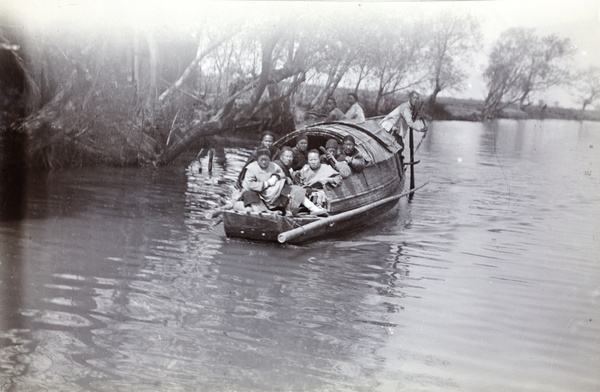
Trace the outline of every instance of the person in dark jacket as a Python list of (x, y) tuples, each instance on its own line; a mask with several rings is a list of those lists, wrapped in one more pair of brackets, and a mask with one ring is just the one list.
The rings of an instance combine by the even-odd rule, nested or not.
[(366, 165), (366, 161), (362, 154), (356, 149), (355, 144), (355, 140), (352, 135), (348, 135), (344, 137), (342, 147), (342, 152), (345, 156), (345, 160), (348, 164), (353, 173), (359, 173), (363, 171)]
[(287, 178), (289, 178), (291, 182), (288, 181), (289, 184), (293, 184), (294, 180), (292, 165), (293, 159), (293, 153), (292, 148), (288, 146), (284, 146), (281, 150), (281, 153), (279, 157), (274, 163), (281, 167)]
[(347, 119), (345, 115), (337, 106), (336, 100), (332, 97), (327, 99), (324, 108), (327, 115), (324, 121), (335, 121)]
[(325, 147), (326, 153), (321, 155), (320, 159), (322, 163), (328, 164), (341, 174), (342, 178), (347, 178), (353, 173), (349, 165), (346, 161), (345, 156), (341, 151), (338, 143), (336, 139), (329, 139), (327, 142)]
[(247, 164), (257, 159), (257, 150), (260, 148), (267, 148), (270, 152), (273, 160), (276, 160), (280, 154), (280, 150), (274, 144), (274, 139), (275, 137), (273, 133), (269, 131), (264, 131), (261, 136), (261, 143), (252, 153), (248, 160)]
[(293, 154), (294, 155), (292, 165), (292, 170), (298, 170), (302, 169), (307, 162), (308, 146), (308, 137), (303, 134), (297, 137), (296, 142), (296, 146), (292, 148)]
[(280, 154), (280, 149), (274, 146), (274, 134), (269, 131), (264, 131), (261, 136), (261, 142), (260, 146), (256, 147), (250, 155), (246, 161), (243, 168), (238, 177), (237, 182), (237, 187), (241, 189), (243, 178), (245, 174), (247, 166), (258, 159), (258, 151), (261, 149), (267, 149), (272, 157), (275, 157), (274, 160), (278, 158)]

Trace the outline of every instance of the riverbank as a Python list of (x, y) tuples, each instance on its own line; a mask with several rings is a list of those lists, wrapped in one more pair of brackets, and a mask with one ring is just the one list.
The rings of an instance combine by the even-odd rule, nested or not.
[[(581, 110), (558, 107), (552, 107), (544, 105), (532, 105), (521, 111), (515, 104), (500, 112), (497, 118), (514, 119), (558, 119), (582, 121), (600, 121), (600, 111), (596, 110), (587, 110), (583, 113)], [(435, 109), (429, 113), (432, 119), (440, 120), (482, 121), (481, 114), (484, 101), (468, 99), (444, 98), (439, 98)]]

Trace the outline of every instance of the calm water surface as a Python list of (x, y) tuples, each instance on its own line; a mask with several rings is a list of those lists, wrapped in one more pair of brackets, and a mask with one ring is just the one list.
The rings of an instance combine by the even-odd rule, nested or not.
[(64, 170), (29, 179), (25, 220), (0, 222), (0, 391), (564, 391), (600, 391), (600, 124), (556, 121), (502, 121), (494, 124), (435, 122), (418, 155), (422, 162), (416, 169), (416, 184), (430, 182), (411, 201), (405, 199), (376, 225), (341, 237), (298, 246), (260, 244), (225, 238), (222, 225), (203, 216), (226, 195), (248, 151), (230, 148), (209, 175), (205, 158), (185, 168)]

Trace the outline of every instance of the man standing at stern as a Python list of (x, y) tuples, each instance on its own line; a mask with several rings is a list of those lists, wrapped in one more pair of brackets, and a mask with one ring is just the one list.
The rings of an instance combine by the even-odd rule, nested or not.
[(411, 91), (407, 102), (401, 104), (386, 116), (380, 123), (382, 127), (395, 136), (399, 143), (404, 147), (404, 140), (409, 129), (410, 128), (419, 132), (427, 132), (428, 128), (423, 119), (419, 116), (417, 104), (419, 101), (420, 95), (415, 91)]

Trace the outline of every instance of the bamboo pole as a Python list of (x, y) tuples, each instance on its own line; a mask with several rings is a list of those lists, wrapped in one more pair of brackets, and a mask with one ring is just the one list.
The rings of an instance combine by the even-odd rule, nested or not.
[(280, 233), (278, 236), (278, 242), (283, 243), (288, 242), (305, 234), (336, 223), (337, 222), (349, 219), (357, 215), (371, 210), (385, 204), (401, 198), (413, 193), (428, 184), (428, 181), (427, 183), (403, 193), (385, 198), (371, 204), (348, 211), (318, 220), (288, 231)]
[(410, 188), (411, 190), (415, 188), (414, 173), (414, 145), (413, 130), (414, 129), (410, 128), (409, 133), (409, 140), (410, 160), (410, 164), (411, 162), (410, 169)]

